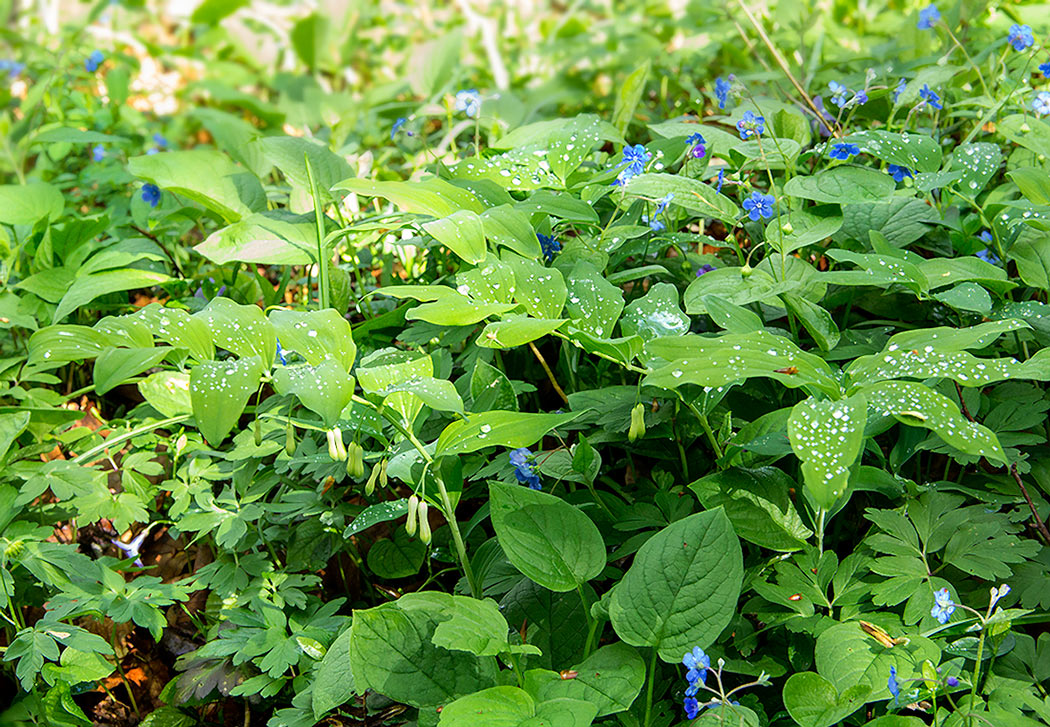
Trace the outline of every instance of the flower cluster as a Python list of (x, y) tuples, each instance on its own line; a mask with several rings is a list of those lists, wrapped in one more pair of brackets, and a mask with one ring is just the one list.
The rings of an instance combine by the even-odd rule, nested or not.
[(1050, 92), (1044, 91), (1040, 91), (1032, 102), (1032, 111), (1038, 116), (1044, 116), (1050, 114)]
[(913, 178), (912, 172), (907, 168), (899, 165), (889, 164), (887, 167), (887, 171), (893, 178), (897, 182), (902, 182), (905, 177)]
[(731, 87), (730, 82), (719, 76), (715, 81), (715, 94), (718, 101), (718, 107), (723, 110), (725, 109)]
[(928, 85), (924, 84), (923, 88), (920, 90), (919, 95), (921, 100), (919, 105), (920, 107), (925, 104), (929, 104), (933, 109), (943, 109), (943, 105), (939, 96), (937, 93), (930, 89)]
[(700, 647), (695, 647), (683, 656), (682, 663), (687, 669), (686, 677), (688, 685), (685, 691), (685, 698), (683, 704), (687, 719), (694, 720), (699, 713), (701, 706), (696, 696), (706, 679), (706, 672), (710, 667), (710, 657), (704, 653)]
[(514, 467), (516, 477), (519, 483), (527, 485), (531, 489), (538, 490), (543, 489), (538, 476), (534, 470), (535, 465), (532, 461), (532, 454), (529, 449), (522, 447), (514, 450), (510, 452), (509, 457), (511, 463)]
[(865, 90), (854, 92), (844, 85), (836, 81), (831, 81), (829, 84), (829, 90), (831, 94), (831, 102), (840, 108), (845, 108), (862, 105), (868, 101), (868, 97)]
[(751, 110), (745, 111), (740, 121), (736, 124), (739, 134), (742, 139), (747, 139), (754, 135), (761, 135), (764, 131), (764, 117), (756, 115)]
[(545, 235), (541, 233), (537, 233), (537, 237), (540, 243), (542, 252), (547, 262), (551, 261), (556, 253), (561, 252), (561, 245), (559, 241), (552, 236)]
[(703, 158), (706, 154), (706, 142), (703, 136), (699, 132), (695, 132), (686, 138), (686, 143), (691, 146), (688, 155), (692, 158), (698, 159)]
[(104, 55), (98, 50), (94, 50), (85, 61), (85, 70), (90, 73), (94, 73), (100, 67), (104, 60)]
[(622, 186), (633, 177), (644, 173), (646, 163), (651, 160), (652, 156), (643, 145), (637, 144), (633, 146), (625, 146), (622, 153), (622, 159), (618, 167), (624, 167), (613, 184), (618, 186)]

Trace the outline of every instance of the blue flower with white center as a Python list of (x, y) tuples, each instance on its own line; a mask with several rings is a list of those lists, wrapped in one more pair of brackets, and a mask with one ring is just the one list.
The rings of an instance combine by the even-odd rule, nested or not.
[(912, 171), (905, 167), (893, 164), (889, 164), (886, 171), (891, 175), (896, 182), (902, 182), (905, 177), (913, 177)]
[(622, 153), (622, 160), (618, 166), (623, 168), (613, 185), (622, 186), (633, 177), (644, 173), (646, 164), (652, 157), (651, 153), (641, 144), (631, 146), (625, 146)]
[(26, 65), (23, 63), (7, 59), (0, 59), (0, 72), (6, 71), (9, 78), (15, 78), (25, 69)]
[(892, 97), (893, 102), (897, 103), (898, 99), (905, 89), (907, 84), (904, 78), (900, 78), (898, 83), (893, 92)]
[(403, 125), (406, 123), (407, 119), (404, 117), (399, 117), (394, 123), (391, 130), (390, 135), (391, 140), (393, 140), (395, 136)]
[(837, 106), (842, 107), (846, 102), (847, 96), (850, 92), (849, 89), (842, 84), (836, 81), (831, 81), (828, 85), (831, 94), (831, 102)]
[(103, 145), (99, 144), (92, 148), (92, 157), (93, 161), (98, 162), (102, 161), (105, 157), (106, 153), (105, 149)]
[(850, 106), (859, 106), (865, 104), (869, 100), (866, 90), (859, 90), (853, 97), (848, 104)]
[(691, 145), (689, 155), (693, 158), (699, 159), (704, 157), (706, 153), (706, 142), (703, 136), (699, 132), (695, 132), (686, 138), (686, 143)]
[(475, 118), (479, 115), (481, 103), (481, 98), (476, 89), (471, 89), (467, 90), (462, 90), (456, 93), (454, 107), (456, 111), (463, 111), (468, 118)]
[(531, 461), (532, 455), (531, 451), (527, 448), (519, 448), (509, 452), (509, 459), (515, 470), (515, 475), (519, 483), (525, 484), (532, 489), (537, 490), (542, 489), (538, 475), (534, 471), (534, 465)]
[(736, 125), (741, 139), (747, 139), (756, 134), (761, 135), (764, 131), (764, 117), (756, 115), (751, 110), (745, 111), (741, 119)]
[(87, 71), (92, 73), (96, 71), (104, 61), (104, 55), (98, 50), (94, 50), (85, 61), (85, 68)]
[(1032, 102), (1032, 111), (1038, 116), (1042, 116), (1050, 114), (1050, 92), (1044, 91), (1040, 91)]
[(156, 208), (161, 198), (161, 191), (155, 184), (147, 183), (142, 186), (142, 200), (149, 203), (151, 207)]
[(938, 94), (930, 89), (928, 85), (924, 84), (923, 88), (920, 90), (919, 95), (921, 99), (920, 105), (926, 103), (927, 103), (935, 109), (944, 109)]
[(1010, 27), (1008, 37), (1008, 41), (1015, 51), (1022, 51), (1034, 45), (1035, 41), (1034, 35), (1031, 26), (1015, 24)]
[(896, 678), (896, 670), (895, 666), (891, 666), (889, 672), (889, 677), (887, 683), (888, 688), (891, 694), (894, 698), (894, 702), (895, 706), (899, 705), (900, 687)]
[(931, 615), (935, 618), (942, 624), (946, 624), (952, 614), (957, 609), (952, 599), (948, 588), (942, 588), (934, 593), (935, 604), (931, 611)]
[(919, 12), (919, 20), (917, 25), (918, 29), (926, 30), (930, 29), (941, 20), (941, 15), (935, 5), (930, 5)]
[(705, 682), (706, 678), (706, 670), (710, 668), (710, 658), (701, 648), (697, 646), (683, 656), (682, 663), (688, 669), (686, 677), (689, 682), (694, 682), (696, 681)]
[[(993, 265), (998, 265), (1000, 262), (1000, 258), (993, 252), (989, 249), (985, 249), (977, 252), (975, 255), (980, 259)], [(951, 609), (954, 610), (954, 605)]]
[(991, 243), (993, 240), (993, 236), (989, 230), (982, 230), (977, 236), (978, 238), (987, 243)]
[(832, 146), (829, 156), (833, 159), (842, 160), (846, 160), (855, 155), (860, 154), (860, 149), (857, 144), (845, 143), (839, 143)]
[(715, 81), (715, 94), (718, 101), (718, 105), (719, 109), (725, 109), (731, 87), (730, 82), (719, 76)]
[(552, 236), (545, 235), (541, 233), (537, 233), (537, 237), (540, 243), (542, 252), (547, 262), (551, 261), (556, 253), (561, 252), (561, 245), (559, 241)]
[(656, 208), (651, 219), (646, 215), (642, 215), (642, 221), (648, 224), (654, 232), (663, 231), (666, 227), (665, 223), (657, 219), (659, 215), (663, 214), (666, 210), (674, 196), (674, 193), (670, 193), (658, 201)]
[(696, 698), (688, 695), (683, 702), (683, 706), (687, 720), (692, 720), (696, 718), (701, 710), (701, 706)]
[(748, 215), (751, 220), (756, 221), (762, 218), (771, 218), (774, 214), (775, 197), (755, 191), (750, 197), (745, 199), (742, 203), (743, 208), (748, 211)]

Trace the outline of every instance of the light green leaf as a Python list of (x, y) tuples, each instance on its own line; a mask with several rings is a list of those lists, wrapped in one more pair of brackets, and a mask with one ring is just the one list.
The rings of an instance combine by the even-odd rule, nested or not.
[(452, 422), (443, 430), (436, 443), (435, 457), (473, 452), (491, 446), (515, 448), (532, 446), (550, 431), (579, 417), (582, 412), (560, 414), (526, 413), (503, 411), (490, 411), (472, 415), (467, 419)]
[(849, 134), (842, 142), (860, 145), (862, 153), (869, 154), (888, 163), (905, 167), (914, 172), (932, 173), (941, 169), (942, 153), (940, 145), (936, 140), (929, 136), (912, 132), (897, 133), (884, 130), (866, 130)]
[(421, 320), (438, 325), (447, 326), (462, 326), (475, 324), (491, 316), (505, 313), (518, 307), (514, 304), (480, 303), (453, 291), (452, 295), (444, 296), (440, 300), (424, 304), (409, 310), (405, 317), (409, 320)]
[(567, 319), (543, 319), (518, 316), (487, 324), (476, 340), (476, 345), (486, 348), (509, 349), (539, 339), (557, 329), (564, 323)]
[(274, 328), (258, 306), (252, 305), (239, 305), (228, 298), (216, 297), (205, 308), (192, 316), (207, 325), (215, 345), (241, 357), (257, 355), (267, 369), (275, 359), (277, 339)]
[(978, 142), (957, 146), (952, 155), (951, 165), (952, 171), (961, 171), (962, 175), (955, 184), (966, 196), (975, 199), (994, 175), (998, 172), (1001, 162), (1002, 154), (998, 145), (990, 142)]
[(867, 411), (866, 401), (861, 394), (837, 401), (820, 401), (810, 398), (796, 404), (792, 411), (787, 424), (788, 437), (793, 450), (802, 463), (802, 471), (807, 490), (819, 507), (829, 509), (848, 491), (850, 471), (863, 446)]
[(268, 317), (283, 350), (296, 352), (310, 364), (317, 365), (327, 360), (333, 360), (349, 372), (356, 358), (356, 348), (348, 321), (333, 309), (306, 311), (272, 310)]
[(174, 347), (186, 349), (197, 362), (215, 358), (215, 349), (208, 326), (204, 321), (191, 315), (184, 310), (173, 308), (166, 308), (156, 303), (151, 303), (133, 315), (129, 319), (140, 318), (149, 330), (150, 334)]
[(62, 214), (64, 207), (64, 198), (58, 189), (49, 184), (41, 182), (21, 184), (0, 185), (0, 223), (10, 225), (31, 225), (45, 217), (56, 221)]
[(786, 255), (805, 246), (820, 242), (836, 233), (843, 226), (843, 214), (836, 206), (815, 206), (807, 209), (793, 211), (779, 219), (773, 219), (766, 225), (765, 238), (774, 249)]
[(263, 157), (280, 170), (287, 180), (300, 189), (309, 190), (311, 186), (307, 172), (306, 161), (309, 158), (309, 164), (318, 188), (326, 198), (337, 199), (329, 192), (337, 183), (353, 175), (353, 169), (346, 159), (332, 151), (328, 147), (302, 137), (280, 135), (257, 138), (252, 144), (260, 149)]
[(879, 201), (891, 195), (896, 187), (894, 180), (887, 174), (868, 168), (846, 165), (831, 168), (811, 176), (796, 176), (787, 181), (783, 187), (784, 194), (795, 197), (839, 204)]
[(148, 180), (163, 189), (183, 196), (218, 214), (230, 223), (266, 209), (266, 197), (258, 178), (245, 168), (240, 167), (219, 151), (203, 149), (166, 152), (133, 157), (128, 162), (128, 170), (132, 175)]
[(215, 263), (242, 262), (270, 265), (306, 265), (314, 262), (317, 255), (317, 237), (314, 213), (297, 215), (285, 210), (274, 210), (250, 215), (209, 235), (205, 241), (195, 246), (194, 250)]
[(377, 524), (398, 519), (407, 513), (408, 499), (401, 499), (392, 501), (376, 503), (366, 508), (355, 517), (343, 532), (344, 540)]
[(262, 361), (257, 355), (235, 360), (201, 362), (190, 371), (190, 395), (194, 417), (201, 433), (211, 446), (218, 446), (236, 424), (252, 394), (256, 392), (263, 369)]
[(505, 251), (501, 258), (513, 271), (515, 279), (514, 300), (522, 305), (530, 316), (543, 319), (555, 319), (560, 317), (567, 297), (567, 290), (562, 273), (555, 268), (548, 268), (538, 262), (521, 257)]
[(922, 677), (921, 664), (927, 658), (936, 665), (941, 659), (941, 650), (933, 641), (911, 633), (906, 642), (887, 648), (867, 635), (857, 622), (837, 624), (822, 632), (817, 640), (815, 654), (817, 672), (842, 694), (856, 685), (864, 685), (870, 688), (870, 694), (865, 698), (867, 702), (890, 698), (887, 682), (891, 665), (896, 667), (898, 683), (903, 685)]
[(295, 395), (304, 406), (321, 416), (326, 427), (332, 427), (338, 420), (343, 409), (351, 400), (354, 390), (353, 379), (340, 364), (333, 360), (325, 360), (316, 365), (284, 366), (276, 367), (273, 372), (273, 382), (275, 390), (282, 395)]
[(99, 332), (84, 326), (66, 325), (53, 325), (39, 330), (32, 334), (28, 342), (28, 363), (35, 365), (50, 363), (56, 365), (72, 361), (80, 361), (98, 356), (109, 344), (107, 337)]
[(785, 706), (791, 716), (800, 727), (829, 727), (839, 723), (862, 706), (871, 688), (865, 684), (854, 685), (840, 695), (836, 687), (815, 672), (799, 672), (790, 676), (784, 686), (783, 697)]
[(573, 321), (575, 326), (599, 338), (605, 338), (610, 335), (624, 306), (622, 291), (604, 279), (599, 270), (590, 263), (582, 260), (576, 264), (570, 275), (567, 288), (568, 296), (565, 305), (565, 312)]
[(620, 88), (616, 98), (613, 114), (612, 123), (622, 134), (626, 131), (641, 98), (651, 67), (651, 61), (646, 61), (627, 76)]
[(473, 400), (472, 411), (479, 412), (498, 410), (518, 411), (518, 405), (513, 386), (505, 374), (497, 368), (484, 362), (479, 357), (476, 362), (470, 379), (470, 395)]
[(318, 721), (327, 712), (343, 704), (355, 694), (355, 688), (352, 671), (350, 667), (350, 646), (351, 632), (348, 627), (335, 640), (326, 652), (315, 672), (311, 701), (314, 716)]
[(171, 417), (192, 413), (192, 404), (190, 394), (189, 374), (180, 372), (160, 371), (150, 375), (138, 383), (138, 388), (148, 404), (166, 417)]
[(658, 283), (650, 287), (646, 295), (631, 302), (626, 308), (620, 320), (621, 329), (627, 336), (638, 335), (644, 340), (650, 340), (658, 337), (682, 335), (688, 332), (691, 321), (679, 308), (679, 295), (677, 287), (668, 283)]
[(476, 264), (483, 262), (486, 256), (485, 234), (481, 218), (478, 214), (468, 210), (459, 210), (449, 215), (423, 225), (424, 230), (466, 262)]
[(632, 196), (639, 196), (655, 200), (663, 198), (670, 193), (674, 194), (673, 203), (694, 214), (707, 218), (716, 218), (727, 222), (736, 220), (740, 214), (740, 209), (728, 198), (717, 192), (709, 185), (692, 178), (670, 174), (654, 173), (638, 175), (630, 179), (625, 188), (626, 193), (625, 204), (633, 202)]
[(111, 293), (155, 286), (172, 280), (168, 275), (145, 270), (131, 269), (105, 271), (76, 278), (60, 301), (53, 320), (57, 323), (81, 306), (103, 295)]
[(540, 654), (539, 649), (529, 645), (511, 645), (508, 640), (509, 627), (496, 602), (490, 599), (480, 600), (465, 596), (453, 596), (453, 601), (450, 619), (439, 624), (433, 635), (433, 644), (455, 651), (466, 651), (479, 656), (495, 656), (508, 653), (519, 653)]
[(485, 210), (480, 216), (485, 236), (495, 245), (504, 246), (527, 258), (536, 259), (542, 254), (541, 246), (527, 215), (507, 204)]
[(115, 348), (111, 347), (102, 352), (96, 359), (93, 371), (93, 378), (96, 392), (101, 396), (126, 380), (154, 366), (172, 350), (166, 347), (158, 348)]
[(426, 214), (438, 218), (446, 217), (459, 210), (468, 210), (480, 214), (485, 208), (470, 192), (439, 178), (431, 178), (417, 182), (393, 181), (380, 181), (352, 178), (335, 184), (334, 189), (344, 189), (360, 195), (384, 197), (404, 211)]

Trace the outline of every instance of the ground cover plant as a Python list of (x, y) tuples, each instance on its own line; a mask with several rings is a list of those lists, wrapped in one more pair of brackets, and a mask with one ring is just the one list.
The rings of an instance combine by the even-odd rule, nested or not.
[(568, 7), (369, 2), (332, 10), (207, 0), (186, 12), (110, 2), (26, 11), (4, 5), (0, 74), (0, 664), (0, 725), (530, 726), (1023, 727), (1050, 724), (1050, 396), (1050, 52), (1047, 8), (999, 3), (576, 3)]

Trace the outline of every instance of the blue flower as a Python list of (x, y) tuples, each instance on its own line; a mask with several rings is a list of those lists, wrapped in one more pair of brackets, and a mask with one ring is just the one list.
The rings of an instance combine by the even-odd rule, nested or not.
[(167, 148), (169, 143), (167, 139), (163, 135), (159, 133), (154, 133), (152, 137), (157, 146), (161, 148)]
[(829, 155), (832, 159), (843, 160), (847, 160), (851, 156), (859, 154), (860, 150), (858, 144), (844, 143), (839, 143), (834, 145), (833, 145)]
[(542, 489), (539, 478), (534, 471), (534, 465), (529, 461), (532, 455), (531, 451), (526, 448), (519, 448), (509, 452), (509, 459), (515, 470), (515, 475), (519, 483), (526, 484), (532, 489), (537, 490)]
[(686, 138), (686, 143), (692, 146), (689, 153), (689, 155), (693, 158), (699, 159), (704, 157), (706, 153), (706, 142), (703, 136), (699, 132), (695, 132)]
[(282, 365), (286, 365), (287, 361), (280, 343), (278, 338), (276, 341), (276, 356), (279, 361)]
[(935, 5), (930, 5), (919, 12), (918, 29), (926, 30), (931, 28), (940, 21), (941, 15)]
[(718, 175), (717, 179), (716, 192), (720, 193), (723, 186), (724, 180), (724, 169), (720, 169)]
[(987, 243), (991, 243), (993, 240), (993, 236), (989, 230), (982, 230), (977, 236), (978, 238)]
[[(1001, 262), (996, 254), (989, 249), (985, 249), (977, 252), (976, 257), (993, 265), (997, 265)], [(935, 616), (940, 620), (938, 614), (931, 611), (931, 614)], [(947, 615), (944, 620), (940, 623), (945, 623), (947, 619)], [(954, 605), (952, 605), (952, 611), (954, 610)], [(949, 615), (950, 615), (951, 611), (948, 611)], [(934, 611), (937, 608), (936, 605)]]
[(697, 270), (696, 276), (699, 277), (707, 273), (715, 270), (715, 268), (708, 264), (704, 264)]
[(468, 90), (462, 90), (456, 93), (454, 107), (456, 111), (464, 111), (468, 118), (476, 118), (480, 112), (481, 98), (476, 89), (470, 89)]
[(99, 144), (92, 148), (92, 155), (93, 161), (98, 162), (102, 161), (106, 155), (105, 149), (103, 145)]
[(896, 182), (902, 182), (905, 177), (913, 177), (912, 173), (907, 167), (891, 164), (887, 168), (887, 172), (891, 175)]
[(741, 203), (744, 209), (748, 211), (748, 215), (751, 220), (757, 220), (761, 218), (769, 218), (773, 217), (775, 200), (774, 196), (762, 194), (756, 191)]
[(1050, 114), (1050, 92), (1044, 91), (1040, 91), (1032, 103), (1032, 110), (1039, 116)]
[(955, 676), (949, 676), (946, 680), (947, 686), (952, 687), (958, 687), (959, 681)]
[(898, 99), (905, 89), (907, 84), (904, 78), (900, 78), (898, 83), (893, 92), (892, 97), (893, 102), (897, 103)]
[(761, 135), (764, 131), (764, 117), (756, 115), (749, 110), (744, 112), (742, 119), (737, 122), (736, 126), (742, 139), (747, 139), (754, 134)]
[(891, 666), (889, 672), (889, 676), (887, 684), (889, 691), (893, 695), (895, 706), (899, 704), (900, 688), (896, 678), (896, 670), (895, 666)]
[(700, 711), (701, 707), (698, 701), (695, 697), (689, 696), (684, 699), (683, 705), (687, 719), (692, 720), (696, 718)]
[(857, 106), (865, 104), (869, 100), (866, 90), (860, 90), (855, 94), (853, 98), (849, 103), (849, 105), (857, 105)]
[(850, 93), (849, 89), (842, 84), (836, 81), (832, 81), (828, 84), (831, 95), (831, 102), (837, 106), (842, 107), (846, 102), (846, 94)]
[(0, 72), (7, 71), (9, 78), (14, 78), (20, 74), (26, 67), (24, 63), (6, 59), (0, 59)]
[(718, 105), (719, 109), (725, 109), (731, 87), (730, 82), (719, 76), (715, 81), (715, 94), (718, 101)]
[(923, 88), (920, 90), (919, 95), (922, 100), (922, 103), (927, 103), (936, 109), (942, 109), (943, 107), (939, 95), (930, 89), (928, 85), (924, 84)]
[(1032, 46), (1035, 42), (1033, 32), (1031, 26), (1014, 24), (1009, 29), (1008, 41), (1015, 51), (1022, 51)]
[(94, 50), (85, 61), (85, 69), (91, 73), (95, 72), (104, 61), (104, 55), (98, 50)]
[(683, 656), (682, 663), (688, 670), (686, 677), (689, 682), (694, 682), (696, 681), (705, 682), (706, 676), (706, 670), (710, 668), (710, 658), (701, 648), (697, 646)]
[(125, 544), (118, 539), (111, 539), (111, 543), (123, 552), (126, 558), (135, 557), (134, 565), (138, 567), (143, 567), (143, 563), (140, 556), (140, 551), (145, 539), (150, 532), (151, 526), (148, 526), (129, 543)]
[(673, 192), (668, 194), (658, 201), (656, 208), (651, 219), (646, 215), (642, 215), (643, 222), (647, 223), (654, 232), (658, 232), (666, 229), (666, 225), (661, 221), (657, 219), (659, 215), (665, 212), (674, 196)]
[(142, 200), (149, 203), (151, 207), (156, 208), (160, 200), (161, 192), (157, 186), (151, 183), (145, 183), (142, 188)]
[(401, 127), (406, 123), (407, 119), (404, 117), (399, 117), (394, 123), (391, 130), (390, 135), (392, 141)]
[(537, 232), (537, 237), (540, 243), (542, 252), (546, 260), (550, 262), (553, 258), (555, 254), (561, 251), (561, 245), (559, 241), (552, 236), (548, 236)]
[(617, 178), (612, 184), (622, 186), (633, 177), (643, 173), (645, 169), (645, 165), (652, 157), (651, 153), (647, 151), (643, 145), (639, 144), (632, 146), (625, 146), (622, 153), (623, 157), (618, 167), (624, 167)]
[(1038, 69), (1045, 77), (1050, 78), (1050, 61), (1038, 65)]
[(946, 624), (952, 613), (956, 610), (956, 606), (952, 600), (948, 588), (942, 588), (934, 593), (935, 604), (931, 611), (931, 615), (937, 619), (942, 624)]

